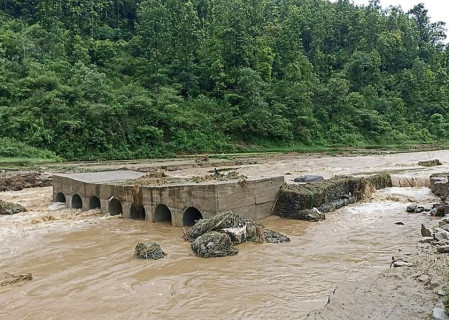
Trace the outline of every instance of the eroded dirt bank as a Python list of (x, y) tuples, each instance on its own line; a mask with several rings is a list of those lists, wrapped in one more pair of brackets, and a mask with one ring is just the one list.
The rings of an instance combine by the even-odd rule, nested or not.
[[(429, 204), (437, 201), (428, 188), (391, 188), (379, 191), (368, 201), (352, 205), (327, 215), (327, 220), (316, 223), (285, 220), (273, 216), (262, 221), (267, 227), (289, 236), (292, 242), (278, 245), (241, 244), (238, 256), (213, 259), (198, 259), (181, 238), (184, 230), (163, 224), (112, 218), (95, 211), (84, 212), (65, 209), (51, 204), (51, 187), (0, 192), (0, 199), (21, 203), (29, 211), (12, 216), (0, 216), (0, 271), (15, 274), (32, 273), (34, 279), (19, 286), (0, 287), (0, 319), (117, 319), (121, 318), (144, 319), (248, 319), (303, 319), (309, 314), (312, 319), (420, 319), (430, 316), (445, 274), (439, 268), (427, 267), (434, 259), (432, 248), (419, 244), (421, 223), (433, 224), (438, 221), (420, 214), (406, 214), (405, 209), (409, 203)], [(395, 160), (372, 156), (357, 159), (332, 157), (303, 160), (296, 158), (279, 159), (279, 169), (275, 160), (240, 167), (241, 173), (260, 172), (265, 175), (306, 172), (333, 174), (348, 173), (353, 165), (354, 173), (380, 168), (388, 160), (391, 168), (406, 168), (401, 174), (411, 177), (418, 171), (424, 174), (433, 169), (421, 169), (414, 164), (429, 157), (438, 157), (445, 165), (438, 170), (449, 171), (443, 153), (436, 154), (411, 154), (409, 159), (402, 154)], [(137, 241), (158, 241), (167, 255), (164, 259), (152, 262), (133, 259), (133, 252)], [(414, 262), (417, 267), (389, 269), (392, 256)], [(173, 171), (174, 175), (201, 174), (205, 168)], [(438, 266), (448, 261), (442, 259)]]

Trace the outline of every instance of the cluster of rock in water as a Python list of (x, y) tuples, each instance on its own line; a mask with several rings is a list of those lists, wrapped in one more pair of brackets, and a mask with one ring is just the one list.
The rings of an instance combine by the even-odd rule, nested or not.
[[(206, 258), (213, 257), (220, 257), (236, 255), (238, 251), (235, 247), (236, 244), (247, 242), (264, 243), (282, 243), (291, 241), (287, 236), (265, 228), (262, 224), (248, 219), (244, 219), (237, 215), (231, 212), (225, 212), (212, 217), (208, 219), (201, 220), (186, 232), (184, 236), (185, 240), (190, 241), (192, 250), (200, 257)], [(157, 243), (152, 242), (146, 244), (140, 243), (135, 247), (137, 257), (143, 259), (151, 259), (156, 260), (162, 258), (166, 255)]]
[(274, 231), (265, 228), (262, 224), (248, 219), (244, 219), (237, 215), (231, 212), (227, 212), (215, 216), (209, 219), (205, 219), (200, 221), (191, 228), (185, 235), (185, 239), (191, 242), (191, 248), (198, 256), (206, 258), (211, 257), (219, 257), (233, 255), (237, 254), (238, 252), (234, 245), (249, 241), (259, 243), (267, 242), (268, 243), (281, 243), (291, 241), (288, 237)]
[(436, 247), (438, 253), (449, 253), (449, 217), (445, 217), (449, 215), (449, 204), (446, 203), (446, 199), (449, 194), (449, 173), (437, 173), (430, 176), (430, 187), (433, 193), (442, 198), (442, 202), (433, 205), (432, 208), (426, 208), (422, 206), (412, 205), (407, 207), (407, 212), (429, 212), (430, 215), (442, 218), (438, 221), (434, 221), (434, 225), (431, 227), (427, 227), (423, 224), (421, 227), (421, 233), (423, 238), (420, 242), (425, 243), (429, 243)]

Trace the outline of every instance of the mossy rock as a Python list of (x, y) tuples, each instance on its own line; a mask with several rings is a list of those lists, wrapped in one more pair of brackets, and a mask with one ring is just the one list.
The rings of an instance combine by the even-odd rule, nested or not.
[(224, 232), (210, 231), (200, 236), (193, 241), (191, 245), (192, 250), (200, 257), (205, 258), (213, 257), (217, 257), (232, 256), (237, 254), (238, 250), (234, 248), (230, 236)]
[(284, 185), (279, 194), (276, 204), (276, 214), (284, 218), (314, 221), (322, 220), (325, 217), (312, 209), (317, 208), (320, 213), (331, 212), (346, 205), (357, 201), (363, 199), (371, 194), (371, 189), (380, 189), (392, 186), (391, 176), (388, 174), (377, 174), (367, 178), (346, 176), (339, 176), (326, 180), (299, 185)]
[(141, 259), (154, 260), (158, 260), (164, 258), (166, 255), (166, 253), (162, 251), (162, 250), (159, 244), (155, 242), (151, 242), (149, 243), (138, 243), (135, 248), (136, 256), (137, 258)]
[(26, 211), (26, 208), (18, 204), (7, 202), (0, 200), (0, 214), (3, 215), (11, 215)]
[(192, 241), (204, 234), (211, 231), (219, 231), (228, 228), (240, 228), (246, 225), (245, 220), (239, 216), (231, 212), (223, 212), (212, 217), (208, 219), (201, 220), (188, 230), (185, 237), (188, 241)]

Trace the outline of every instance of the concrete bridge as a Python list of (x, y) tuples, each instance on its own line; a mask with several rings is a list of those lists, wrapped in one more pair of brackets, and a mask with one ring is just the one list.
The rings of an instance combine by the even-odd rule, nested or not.
[(122, 214), (124, 218), (141, 219), (153, 222), (170, 221), (173, 226), (192, 226), (197, 219), (208, 218), (220, 212), (232, 211), (244, 218), (257, 220), (271, 215), (280, 187), (285, 183), (282, 176), (269, 178), (226, 181), (209, 181), (197, 183), (185, 182), (160, 185), (141, 186), (132, 181), (141, 177), (143, 173), (131, 171), (111, 171), (107, 172), (85, 173), (53, 175), (53, 197), (55, 202), (65, 202), (67, 207), (84, 210), (99, 209), (103, 212), (113, 215)]

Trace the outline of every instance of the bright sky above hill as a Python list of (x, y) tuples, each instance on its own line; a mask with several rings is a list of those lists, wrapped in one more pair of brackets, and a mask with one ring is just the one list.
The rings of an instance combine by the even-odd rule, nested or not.
[[(417, 4), (423, 3), (428, 11), (428, 15), (430, 16), (432, 22), (441, 21), (446, 22), (446, 26), (449, 26), (449, 0), (380, 0), (380, 3), (383, 8), (387, 7), (391, 5), (399, 6), (400, 5), (404, 11), (407, 11)], [(367, 5), (370, 0), (353, 0), (355, 4), (360, 5)]]

